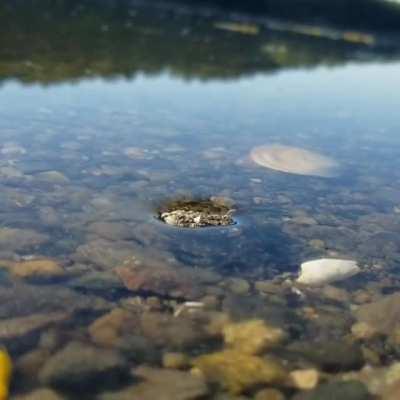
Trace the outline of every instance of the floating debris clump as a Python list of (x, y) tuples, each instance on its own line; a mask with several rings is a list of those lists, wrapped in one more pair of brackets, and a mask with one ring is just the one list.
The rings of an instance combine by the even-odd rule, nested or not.
[(234, 210), (228, 206), (208, 200), (200, 201), (188, 200), (181, 200), (170, 203), (159, 211), (159, 219), (169, 225), (173, 225), (178, 227), (193, 228), (198, 228), (216, 226), (226, 226), (236, 224), (232, 216)]

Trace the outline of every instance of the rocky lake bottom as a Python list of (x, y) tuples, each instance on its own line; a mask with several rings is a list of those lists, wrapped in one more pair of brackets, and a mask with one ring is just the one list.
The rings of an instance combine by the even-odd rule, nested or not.
[[(0, 18), (10, 18), (9, 41), (0, 52), (0, 339), (0, 399), (40, 400), (398, 400), (400, 396), (400, 126), (397, 114), (400, 95), (392, 89), (400, 86), (398, 49), (387, 39), (373, 32), (352, 32), (302, 27), (205, 13), (198, 15), (134, 7), (124, 14), (117, 8), (102, 12), (66, 6), (62, 9), (36, 10), (31, 21), (36, 28), (31, 47), (19, 45), (27, 36), (23, 9), (3, 7)], [(43, 18), (50, 20), (48, 30), (39, 28)], [(82, 41), (68, 41), (72, 33)], [(60, 27), (53, 35), (52, 22)]]

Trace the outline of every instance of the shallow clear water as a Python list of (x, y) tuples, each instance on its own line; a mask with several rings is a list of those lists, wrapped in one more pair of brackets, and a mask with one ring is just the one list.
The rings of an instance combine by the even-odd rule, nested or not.
[[(50, 385), (67, 398), (75, 397), (123, 399), (123, 390), (132, 390), (129, 398), (148, 399), (165, 390), (166, 381), (184, 379), (179, 374), (155, 383), (146, 375), (139, 392), (134, 378), (125, 377), (126, 369), (148, 365), (159, 368), (166, 351), (181, 351), (193, 358), (225, 347), (219, 333), (209, 333), (210, 320), (222, 315), (234, 321), (258, 318), (285, 331), (287, 338), (272, 354), (290, 370), (312, 368), (329, 373), (324, 381), (338, 380), (336, 373), (360, 370), (363, 365), (387, 366), (398, 357), (398, 343), (388, 334), (361, 340), (351, 329), (358, 318), (356, 308), (400, 291), (398, 268), (400, 260), (400, 122), (397, 114), (400, 101), (400, 52), (386, 37), (381, 45), (378, 33), (372, 45), (268, 29), (259, 22), (259, 33), (252, 35), (217, 28), (221, 15), (200, 16), (131, 8), (129, 17), (82, 11), (75, 17), (54, 14), (47, 28), (38, 29), (46, 13), (34, 15), (33, 35), (26, 25), (10, 24), (9, 37), (13, 39), (0, 51), (0, 141), (0, 256), (5, 267), (0, 286), (0, 337), (16, 365), (12, 391), (19, 393)], [(237, 225), (195, 230), (166, 226), (156, 219), (158, 206), (181, 197), (204, 199), (215, 195), (233, 200)], [(257, 145), (281, 144), (311, 150), (333, 158), (340, 164), (340, 174), (332, 179), (283, 173), (259, 166), (250, 161), (249, 152)], [(362, 270), (357, 276), (326, 288), (298, 287), (294, 281), (302, 261), (327, 257), (356, 259)], [(314, 342), (338, 341), (340, 348), (353, 344), (363, 354), (353, 363), (335, 359), (328, 367), (301, 347)], [(179, 388), (182, 399), (221, 398), (225, 392), (239, 393), (221, 379), (191, 397)], [(107, 355), (87, 355), (89, 367), (85, 368), (75, 352), (60, 353), (73, 341), (92, 346), (94, 353), (108, 349)], [(294, 385), (262, 382), (238, 390), (251, 399), (262, 386), (275, 386), (290, 399), (299, 391)], [(102, 375), (108, 366), (96, 374), (91, 357), (109, 360), (121, 356), (108, 380)], [(24, 260), (38, 259), (56, 262), (58, 267), (17, 272)], [(116, 318), (94, 327), (92, 321), (117, 309), (127, 313), (122, 319)], [(203, 303), (200, 309), (182, 309), (185, 300)], [(20, 42), (29, 37), (33, 41), (21, 48)], [(55, 368), (65, 361), (66, 372)], [(51, 33), (52, 22), (60, 29)]]

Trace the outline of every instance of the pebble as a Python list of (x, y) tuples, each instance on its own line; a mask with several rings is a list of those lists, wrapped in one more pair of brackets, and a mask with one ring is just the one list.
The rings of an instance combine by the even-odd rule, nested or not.
[(295, 388), (302, 390), (309, 390), (313, 389), (318, 385), (319, 379), (319, 372), (314, 369), (308, 369), (306, 370), (297, 370), (290, 372), (289, 377), (290, 384)]

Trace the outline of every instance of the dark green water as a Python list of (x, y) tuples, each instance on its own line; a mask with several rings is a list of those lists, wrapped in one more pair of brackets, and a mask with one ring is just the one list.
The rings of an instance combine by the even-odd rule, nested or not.
[[(265, 18), (239, 20), (242, 32), (221, 28), (218, 23), (230, 21), (227, 15), (203, 10), (202, 15), (179, 8), (80, 7), (57, 2), (52, 6), (0, 5), (0, 256), (3, 269), (0, 284), (0, 340), (10, 353), (15, 367), (11, 397), (49, 386), (66, 399), (259, 399), (256, 393), (265, 387), (275, 387), (288, 399), (322, 399), (323, 394), (309, 394), (289, 383), (260, 381), (235, 391), (221, 379), (190, 382), (189, 373), (160, 369), (165, 352), (184, 352), (190, 359), (225, 348), (221, 334), (210, 332), (213, 320), (224, 317), (234, 322), (259, 319), (286, 332), (286, 339), (270, 353), (289, 371), (312, 368), (320, 372), (322, 392), (345, 399), (380, 398), (387, 385), (380, 392), (353, 382), (350, 394), (342, 396), (344, 373), (354, 372), (353, 381), (363, 380), (357, 373), (364, 365), (388, 369), (400, 354), (396, 323), (368, 338), (359, 338), (352, 328), (359, 318), (357, 309), (400, 292), (400, 121), (397, 114), (400, 102), (400, 50), (395, 35), (368, 30), (357, 36), (325, 25), (316, 30)], [(208, 199), (216, 195), (234, 202), (236, 226), (192, 230), (166, 226), (155, 218), (161, 204), (180, 198)], [(249, 157), (254, 146), (278, 144), (310, 150), (333, 158), (340, 166), (338, 175), (332, 178), (291, 174), (257, 166)], [(294, 282), (301, 262), (322, 257), (357, 260), (362, 272), (353, 278), (318, 288), (300, 287)], [(24, 261), (34, 259), (56, 262), (59, 269), (18, 272)], [(153, 368), (151, 377), (128, 371), (145, 365)], [(70, 342), (79, 342), (89, 353), (69, 350)], [(112, 317), (93, 329), (93, 321), (111, 312)], [(180, 309), (187, 300), (202, 303), (195, 308)], [(387, 323), (398, 315), (395, 297)], [(312, 355), (312, 345), (330, 355)], [(40, 393), (26, 399), (47, 398)], [(178, 385), (188, 379), (188, 388)]]

